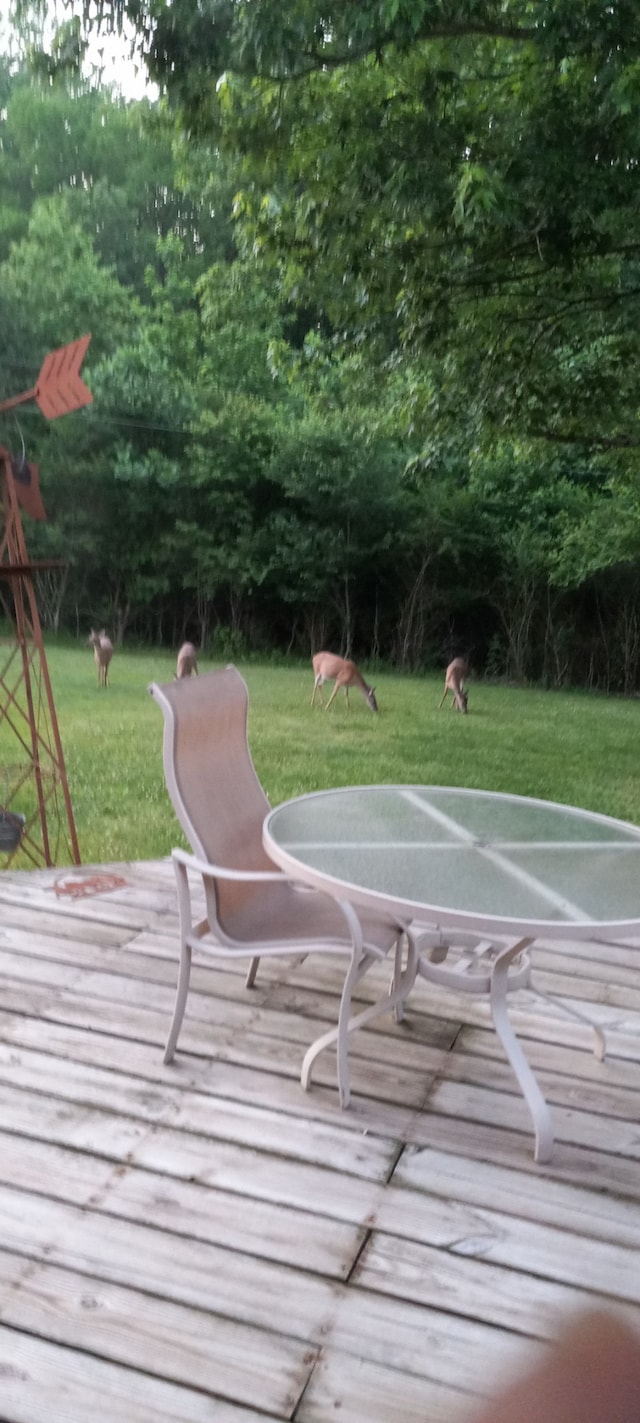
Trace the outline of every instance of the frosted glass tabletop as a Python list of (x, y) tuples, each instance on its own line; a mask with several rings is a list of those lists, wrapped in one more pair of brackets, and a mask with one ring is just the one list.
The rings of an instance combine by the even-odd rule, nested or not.
[(640, 827), (565, 805), (511, 795), (447, 787), (382, 785), (318, 792), (291, 800), (272, 810), (265, 820), (264, 841), (269, 855), (283, 868), (313, 885), (339, 891), (358, 904), (387, 905), (411, 918), (474, 928), (483, 932), (549, 933), (556, 938), (594, 937), (598, 931), (630, 936), (640, 933)]

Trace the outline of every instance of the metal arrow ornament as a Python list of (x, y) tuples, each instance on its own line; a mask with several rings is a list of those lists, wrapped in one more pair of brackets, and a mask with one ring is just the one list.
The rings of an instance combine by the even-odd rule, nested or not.
[(45, 357), (35, 387), (0, 404), (0, 411), (10, 409), (31, 399), (35, 400), (46, 419), (51, 420), (80, 408), (92, 402), (93, 396), (78, 373), (91, 339), (89, 334), (74, 342), (59, 348)]

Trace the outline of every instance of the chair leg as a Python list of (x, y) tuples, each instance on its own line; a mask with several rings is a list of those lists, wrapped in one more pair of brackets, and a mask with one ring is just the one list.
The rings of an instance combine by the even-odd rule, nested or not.
[(245, 981), (245, 985), (248, 989), (254, 986), (254, 985), (257, 972), (260, 961), (260, 956), (252, 957)]
[(353, 957), (343, 987), (338, 1025), (325, 1033), (310, 1046), (303, 1061), (301, 1077), (303, 1088), (307, 1091), (311, 1083), (313, 1064), (322, 1051), (335, 1043), (337, 1050), (337, 1070), (341, 1105), (344, 1109), (349, 1105), (350, 1093), (348, 1062), (348, 1039), (350, 1033), (374, 1021), (383, 1014), (401, 1009), (414, 984), (418, 969), (419, 956), (416, 938), (405, 928), (407, 947), (406, 966), (402, 969), (402, 935), (395, 950), (395, 966), (389, 993), (380, 1000), (351, 1017), (350, 1013), (352, 992), (359, 980), (373, 963), (380, 962), (376, 956), (368, 958), (366, 949), (360, 958)]
[[(172, 1062), (184, 1015), (189, 986), (192, 954), (188, 939), (193, 927), (188, 869), (182, 862), (174, 857), (173, 862), (176, 879), (180, 935), (180, 960), (174, 1012), (163, 1059), (165, 1064)], [(205, 919), (201, 924), (195, 926), (195, 932), (198, 936), (208, 927)]]
[[(394, 967), (389, 990), (392, 996), (396, 993), (402, 981), (403, 943), (403, 936), (400, 936), (396, 942), (394, 958)], [(404, 999), (402, 996), (397, 1002), (393, 1010), (395, 1021), (398, 1023), (402, 1022), (404, 1015)]]
[(189, 986), (192, 954), (190, 946), (183, 940), (181, 944), (181, 953), (178, 979), (173, 1017), (164, 1054), (164, 1064), (172, 1062), (184, 1015), (188, 993)]

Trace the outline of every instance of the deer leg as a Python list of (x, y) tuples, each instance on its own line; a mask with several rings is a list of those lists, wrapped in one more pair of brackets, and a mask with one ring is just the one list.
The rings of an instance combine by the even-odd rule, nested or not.
[(326, 704), (326, 709), (328, 710), (332, 703), (339, 689), (339, 683), (336, 681), (334, 688), (328, 701)]
[(324, 699), (322, 689), (325, 679), (322, 674), (318, 674), (315, 680), (311, 703), (312, 707), (314, 705), (315, 701), (316, 692), (318, 692), (321, 704), (324, 708)]

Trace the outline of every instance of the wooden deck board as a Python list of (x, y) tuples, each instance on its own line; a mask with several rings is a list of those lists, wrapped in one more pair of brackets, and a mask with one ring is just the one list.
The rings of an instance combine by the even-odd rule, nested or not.
[[(352, 1042), (353, 1104), (339, 1110), (332, 1053), (318, 1060), (312, 1091), (303, 1093), (298, 1076), (305, 1048), (336, 1016), (344, 965), (320, 958), (263, 961), (255, 990), (244, 989), (245, 964), (197, 962), (179, 1053), (170, 1068), (161, 1063), (176, 978), (177, 929), (172, 867), (164, 862), (87, 868), (121, 875), (125, 885), (82, 899), (55, 894), (61, 871), (0, 875), (0, 1410), (6, 1423), (84, 1423), (97, 1410), (110, 1423), (323, 1423), (335, 1415), (350, 1423), (451, 1423), (527, 1345), (539, 1352), (565, 1313), (583, 1304), (612, 1303), (640, 1328), (640, 948), (630, 943), (535, 946), (533, 983), (584, 1010), (607, 1029), (609, 1054), (602, 1064), (591, 1053), (590, 1031), (530, 992), (514, 994), (511, 1015), (550, 1104), (558, 1144), (550, 1164), (535, 1164), (530, 1117), (493, 1030), (486, 1004), (419, 984), (402, 1025), (383, 1018)], [(359, 987), (363, 1005), (387, 982), (384, 968)]]
[(207, 1389), (214, 1376), (218, 1396), (231, 1395), (248, 1405), (288, 1415), (307, 1383), (311, 1366), (318, 1354), (303, 1341), (286, 1339), (280, 1334), (205, 1313), (146, 1293), (98, 1281), (87, 1282), (86, 1276), (46, 1264), (16, 1270), (20, 1257), (0, 1256), (0, 1288), (8, 1298), (2, 1321), (13, 1329), (43, 1336), (60, 1345), (95, 1354), (116, 1363), (186, 1386)]

